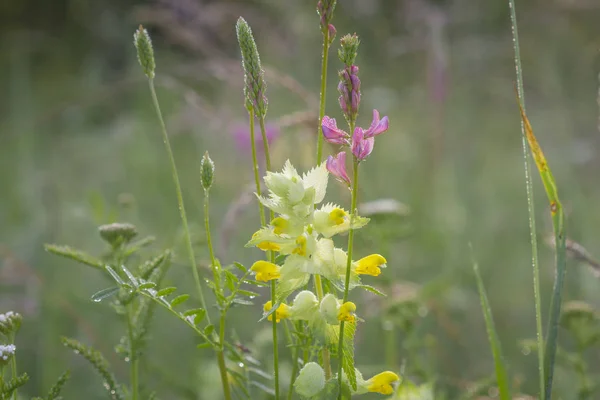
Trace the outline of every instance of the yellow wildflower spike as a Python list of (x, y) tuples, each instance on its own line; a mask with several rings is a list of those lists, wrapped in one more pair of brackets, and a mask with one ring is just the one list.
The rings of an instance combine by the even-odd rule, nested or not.
[(279, 244), (269, 241), (264, 241), (257, 244), (258, 248), (264, 251), (268, 251), (270, 250), (274, 251), (278, 251), (282, 248)]
[(356, 267), (355, 272), (360, 275), (361, 274), (367, 275), (376, 276), (380, 275), (381, 271), (380, 267), (387, 263), (386, 259), (382, 256), (378, 254), (372, 254), (365, 257), (356, 262)]
[(378, 393), (386, 395), (389, 395), (393, 393), (394, 389), (391, 384), (396, 381), (400, 380), (398, 375), (390, 371), (386, 371), (381, 373), (374, 376), (367, 381), (368, 386), (367, 389), (370, 392)]
[(301, 256), (305, 256), (306, 254), (306, 246), (307, 240), (305, 236), (301, 235), (296, 238), (296, 243), (297, 247), (291, 252), (294, 254), (296, 254)]
[(252, 265), (251, 270), (256, 273), (256, 280), (266, 282), (271, 280), (280, 278), (281, 274), (280, 273), (280, 267), (277, 265), (263, 260), (259, 260)]
[(356, 310), (356, 305), (352, 302), (347, 302), (341, 305), (338, 313), (337, 318), (339, 321), (354, 322), (356, 321), (356, 317), (355, 317), (354, 313)]
[(285, 219), (282, 217), (276, 217), (278, 218), (274, 218), (271, 222), (272, 227), (273, 226), (274, 230), (273, 230), (275, 234), (280, 235), (286, 232), (289, 227), (289, 221)]
[(335, 225), (341, 225), (345, 220), (346, 215), (347, 217), (347, 213), (343, 210), (339, 208), (334, 208), (329, 214), (329, 220)]
[[(281, 319), (289, 318), (291, 316), (290, 307), (283, 303), (279, 305), (279, 306), (275, 312), (276, 318), (276, 323), (279, 323)], [(270, 311), (272, 308), (272, 301), (268, 301), (268, 302), (264, 304), (263, 309), (265, 313)], [(272, 321), (272, 318), (273, 314), (271, 314), (268, 318), (269, 321)]]

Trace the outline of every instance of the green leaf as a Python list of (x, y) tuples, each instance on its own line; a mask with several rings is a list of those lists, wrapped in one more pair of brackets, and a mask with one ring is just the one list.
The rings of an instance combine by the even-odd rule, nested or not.
[(201, 311), (203, 312), (198, 312), (194, 317), (194, 323), (195, 325), (199, 325), (202, 322), (206, 315), (206, 311), (204, 310)]
[(173, 308), (183, 303), (189, 299), (190, 295), (188, 294), (182, 294), (173, 299), (170, 304)]
[(365, 290), (375, 294), (379, 296), (386, 297), (388, 296), (374, 287), (373, 286), (361, 284), (356, 286), (357, 288), (361, 288)]
[(241, 290), (237, 290), (236, 293), (237, 294), (253, 298), (258, 297), (259, 295), (258, 293), (246, 290), (245, 290), (239, 289)]
[(239, 270), (244, 273), (247, 272), (247, 268), (242, 265), (242, 264), (238, 262), (234, 262), (233, 265), (234, 266)]
[(152, 289), (156, 287), (156, 283), (152, 282), (146, 282), (142, 284), (141, 284), (139, 288), (140, 289), (144, 290), (145, 289)]
[(125, 283), (115, 270), (109, 265), (107, 265), (106, 264), (105, 269), (113, 279), (116, 282), (121, 286), (123, 286)]
[(226, 280), (226, 284), (228, 288), (231, 292), (233, 292), (238, 281), (239, 281), (237, 277), (232, 273), (230, 271), (224, 270)]
[(51, 244), (45, 244), (44, 247), (45, 250), (51, 253), (73, 260), (100, 270), (104, 269), (104, 263), (100, 260), (80, 250), (67, 246), (62, 246)]
[(119, 292), (120, 288), (116, 286), (115, 287), (111, 287), (103, 289), (97, 292), (91, 296), (91, 300), (95, 302), (100, 302), (105, 299), (114, 295)]
[(202, 308), (194, 308), (196, 309), (191, 309), (187, 310), (184, 312), (183, 313), (184, 316), (189, 316), (205, 313), (205, 310)]
[(269, 284), (265, 282), (261, 282), (253, 280), (247, 279), (246, 280), (245, 278), (244, 283), (250, 284), (256, 286), (262, 287), (269, 286)]
[(237, 297), (232, 300), (233, 304), (234, 303), (242, 305), (253, 305), (254, 303), (250, 301), (240, 298)]
[(129, 280), (131, 284), (135, 287), (137, 287), (139, 283), (138, 282), (137, 278), (131, 273), (131, 271), (123, 265), (120, 266), (121, 269), (125, 274)]
[(342, 366), (344, 371), (353, 390), (357, 391), (357, 382), (355, 370), (354, 359), (354, 338), (356, 330), (356, 322), (346, 322), (344, 325), (343, 358), (343, 362)]
[(494, 361), (497, 382), (500, 400), (508, 400), (512, 399), (510, 391), (510, 384), (501, 349), (501, 345), (496, 331), (491, 309), (479, 270), (477, 262), (473, 259), (473, 268), (475, 275), (485, 322), (488, 338), (491, 348)]
[(160, 290), (156, 293), (156, 297), (162, 297), (167, 296), (176, 291), (178, 289), (175, 287), (168, 287)]
[(211, 325), (207, 325), (204, 330), (204, 334), (208, 337), (209, 336), (214, 332), (214, 328), (215, 328), (213, 324), (209, 324)]
[(204, 342), (206, 343), (201, 343), (196, 346), (199, 349), (203, 349), (211, 347), (213, 345), (209, 342)]
[(59, 377), (57, 381), (51, 388), (48, 395), (47, 394), (46, 400), (57, 400), (61, 398), (60, 395), (61, 392), (63, 387), (70, 377), (70, 371), (67, 370)]
[(29, 381), (29, 377), (27, 373), (25, 373), (17, 377), (12, 378), (7, 382), (3, 385), (3, 389), (0, 393), (0, 398), (5, 399), (9, 399), (12, 395), (15, 390), (24, 385)]

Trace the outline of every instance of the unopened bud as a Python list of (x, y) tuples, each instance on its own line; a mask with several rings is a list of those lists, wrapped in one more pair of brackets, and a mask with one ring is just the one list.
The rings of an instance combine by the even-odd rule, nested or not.
[(14, 334), (19, 330), (21, 323), (22, 319), (21, 315), (13, 311), (9, 311), (3, 314), (0, 314), (0, 332), (6, 336)]
[(201, 182), (203, 187), (205, 191), (208, 191), (212, 185), (214, 177), (214, 173), (215, 167), (214, 163), (210, 157), (207, 150), (202, 158), (200, 167), (201, 173)]
[(134, 34), (134, 43), (137, 50), (137, 54), (138, 60), (141, 66), (143, 71), (149, 79), (153, 79), (155, 75), (155, 62), (153, 49), (151, 40), (147, 30), (140, 25), (138, 29)]
[(116, 247), (122, 244), (130, 242), (137, 234), (137, 230), (135, 226), (131, 224), (127, 223), (114, 223), (110, 224), (99, 226), (99, 232), (101, 237), (112, 246)]
[(340, 39), (341, 48), (338, 52), (339, 58), (345, 65), (349, 67), (354, 65), (357, 54), (360, 41), (356, 34), (347, 34)]
[(334, 25), (333, 24), (329, 24), (328, 27), (329, 40), (329, 44), (333, 43), (334, 40), (336, 36), (337, 31)]
[(236, 31), (242, 57), (242, 66), (244, 70), (245, 78), (244, 92), (246, 108), (250, 111), (253, 107), (259, 117), (265, 117), (267, 110), (266, 85), (258, 51), (251, 29), (247, 22), (240, 16), (236, 25)]
[(320, 22), (322, 30), (325, 31), (327, 28), (333, 17), (333, 13), (337, 2), (337, 0), (319, 0), (317, 4), (317, 12), (320, 17)]

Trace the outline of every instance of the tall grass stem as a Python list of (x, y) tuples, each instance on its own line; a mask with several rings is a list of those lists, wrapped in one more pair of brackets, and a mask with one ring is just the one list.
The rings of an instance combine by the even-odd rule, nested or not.
[(321, 84), (320, 93), (319, 114), (317, 138), (317, 165), (321, 164), (322, 158), (324, 140), (322, 130), (322, 120), (325, 114), (326, 98), (327, 81), (328, 59), (330, 44), (329, 32), (326, 28), (323, 33), (323, 48), (321, 70)]

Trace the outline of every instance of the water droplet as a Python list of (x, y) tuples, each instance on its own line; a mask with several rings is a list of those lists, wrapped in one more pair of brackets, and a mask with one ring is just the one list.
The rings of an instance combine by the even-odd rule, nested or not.
[(530, 346), (523, 346), (521, 350), (522, 354), (524, 355), (528, 355), (531, 353), (531, 349)]
[(103, 300), (100, 298), (94, 298), (93, 301), (97, 303), (101, 302)]
[(241, 368), (243, 368), (244, 367), (244, 363), (241, 362), (237, 365)]
[(128, 357), (127, 357), (123, 360), (126, 362), (130, 362), (130, 358)]

